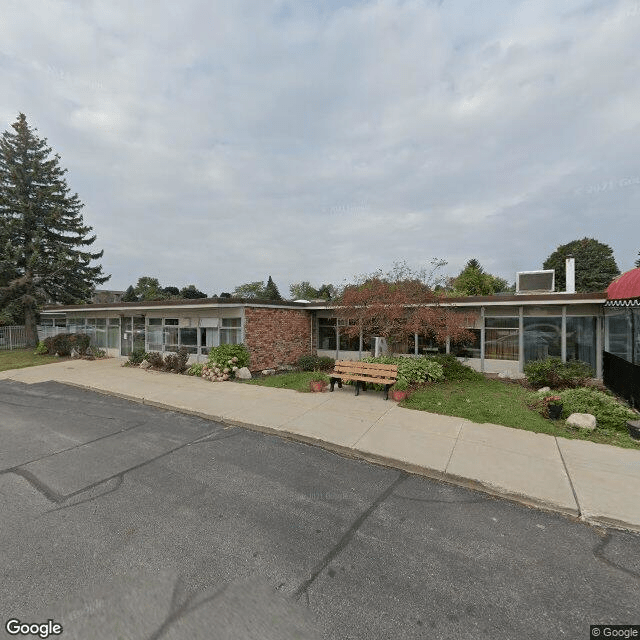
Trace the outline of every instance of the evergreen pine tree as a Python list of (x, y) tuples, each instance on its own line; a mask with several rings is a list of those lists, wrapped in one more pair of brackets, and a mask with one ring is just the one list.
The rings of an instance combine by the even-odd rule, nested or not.
[(134, 302), (138, 300), (137, 296), (134, 289), (133, 285), (129, 285), (129, 286), (126, 290), (122, 298), (123, 303), (124, 302)]
[(53, 154), (45, 139), (40, 139), (28, 125), (25, 115), (20, 113), (17, 120), (12, 126), (15, 132), (5, 131), (0, 139), (0, 306), (21, 303), (24, 313), (28, 344), (35, 345), (37, 340), (36, 322), (39, 306), (45, 302), (74, 303), (90, 300), (95, 285), (105, 283), (111, 276), (104, 276), (100, 265), (91, 265), (92, 261), (102, 257), (103, 251), (93, 253), (84, 249), (94, 243), (96, 235), (90, 235), (92, 228), (84, 224), (81, 212), (83, 205), (76, 194), (71, 194), (64, 176), (67, 170), (59, 167), (60, 155)]
[(264, 297), (269, 300), (282, 300), (281, 296), (278, 289), (271, 276), (269, 276), (266, 286), (264, 290)]

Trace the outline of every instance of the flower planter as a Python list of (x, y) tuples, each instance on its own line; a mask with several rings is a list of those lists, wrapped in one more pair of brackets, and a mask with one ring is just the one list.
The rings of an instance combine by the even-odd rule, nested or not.
[(324, 391), (326, 387), (326, 383), (322, 381), (311, 381), (310, 384), (310, 388), (312, 392), (322, 392)]
[(562, 404), (557, 405), (549, 405), (548, 408), (549, 418), (553, 420), (558, 420), (561, 416), (563, 408)]
[(631, 420), (627, 422), (627, 427), (630, 437), (636, 440), (640, 440), (640, 420)]
[(399, 402), (405, 400), (408, 396), (408, 391), (391, 390), (390, 393), (392, 400)]

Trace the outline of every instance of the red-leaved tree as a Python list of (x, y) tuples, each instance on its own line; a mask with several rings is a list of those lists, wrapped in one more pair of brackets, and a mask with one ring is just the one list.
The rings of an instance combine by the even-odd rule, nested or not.
[(448, 337), (454, 342), (464, 342), (474, 338), (468, 328), (474, 325), (477, 315), (444, 306), (445, 297), (433, 291), (433, 272), (444, 264), (440, 261), (433, 261), (431, 274), (413, 272), (404, 265), (395, 265), (394, 270), (386, 275), (379, 272), (362, 278), (355, 284), (347, 285), (335, 305), (336, 316), (345, 324), (340, 332), (355, 338), (362, 331), (364, 335), (381, 335), (392, 341), (400, 341), (413, 334), (430, 336), (443, 345)]

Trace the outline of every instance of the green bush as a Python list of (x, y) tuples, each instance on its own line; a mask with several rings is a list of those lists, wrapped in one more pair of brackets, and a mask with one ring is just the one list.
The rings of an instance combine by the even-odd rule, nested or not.
[(205, 363), (194, 363), (189, 367), (187, 371), (187, 375), (200, 377), (202, 374), (202, 370), (205, 365), (203, 364)]
[(333, 358), (315, 355), (302, 355), (297, 362), (297, 366), (303, 371), (307, 371), (328, 370), (333, 369), (335, 362)]
[(580, 361), (576, 361), (562, 362), (561, 358), (554, 357), (543, 360), (533, 361), (528, 362), (523, 369), (529, 383), (534, 386), (548, 386), (555, 389), (572, 388), (580, 387), (584, 386), (589, 378), (593, 377), (593, 371), (588, 364)]
[(393, 389), (399, 391), (407, 391), (409, 388), (409, 384), (406, 380), (402, 378), (398, 378), (398, 379), (394, 385), (393, 384)]
[(598, 429), (626, 431), (626, 422), (631, 419), (637, 418), (636, 414), (630, 409), (621, 404), (615, 397), (593, 388), (575, 388), (560, 392), (563, 404), (562, 417), (566, 419), (571, 413), (587, 413), (595, 415)]
[(362, 362), (368, 362), (384, 364), (393, 364), (398, 366), (398, 379), (402, 379), (409, 383), (420, 383), (428, 381), (439, 381), (444, 378), (442, 365), (437, 362), (432, 358), (426, 357), (411, 358), (407, 357), (380, 356), (363, 358)]
[(430, 357), (435, 361), (439, 363), (442, 367), (445, 380), (450, 381), (475, 381), (482, 380), (484, 376), (470, 367), (461, 363), (453, 354), (440, 354)]
[(147, 356), (147, 354), (144, 348), (137, 348), (132, 350), (128, 360), (129, 364), (134, 365), (140, 365)]
[(233, 378), (237, 369), (249, 366), (250, 354), (246, 347), (242, 344), (227, 344), (214, 347), (210, 350), (208, 360), (208, 368), (213, 369), (218, 369)]
[(44, 341), (40, 341), (37, 346), (35, 351), (35, 355), (44, 355), (48, 354), (48, 348)]

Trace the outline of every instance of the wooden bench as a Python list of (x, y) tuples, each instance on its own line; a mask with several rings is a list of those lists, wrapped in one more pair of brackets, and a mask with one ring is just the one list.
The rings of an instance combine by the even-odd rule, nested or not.
[(336, 361), (334, 370), (328, 374), (330, 378), (330, 391), (333, 392), (336, 381), (339, 388), (342, 388), (342, 381), (355, 381), (355, 395), (358, 396), (361, 388), (366, 391), (366, 384), (380, 384), (384, 385), (384, 396), (387, 401), (389, 388), (397, 381), (397, 365), (391, 365), (375, 363), (369, 363), (357, 361)]

